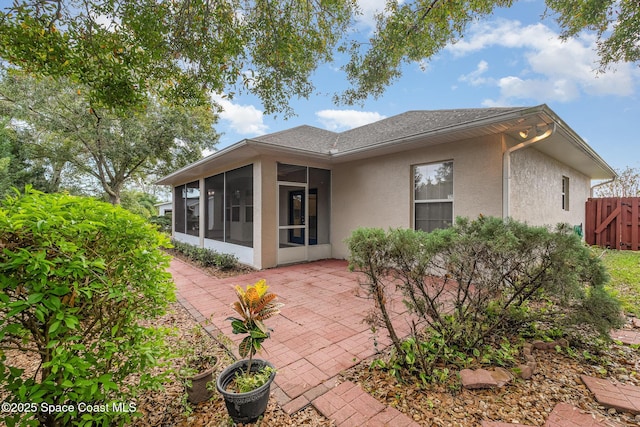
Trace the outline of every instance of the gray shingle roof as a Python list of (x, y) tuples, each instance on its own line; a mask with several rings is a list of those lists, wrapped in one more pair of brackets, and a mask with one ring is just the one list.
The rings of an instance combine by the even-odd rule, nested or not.
[(280, 151), (318, 158), (331, 162), (351, 161), (403, 149), (418, 144), (436, 144), (510, 131), (515, 139), (518, 128), (534, 125), (540, 121), (557, 124), (558, 128), (554, 136), (536, 144), (537, 148), (551, 157), (559, 160), (595, 179), (608, 179), (615, 176), (614, 170), (545, 104), (533, 107), (485, 108), (411, 111), (343, 132), (334, 132), (306, 125), (241, 141), (162, 178), (156, 183), (173, 185), (190, 181), (204, 175), (213, 168), (219, 168), (232, 158), (234, 162), (266, 152), (272, 154)]
[(514, 108), (487, 108), (410, 111), (372, 123), (339, 133), (305, 125), (282, 131), (253, 138), (252, 140), (264, 143), (322, 153), (328, 153), (332, 148), (339, 152), (343, 152), (418, 135), (429, 132), (463, 125), (492, 118), (524, 109), (522, 106)]
[(428, 110), (410, 111), (373, 123), (346, 131), (340, 134), (337, 147), (341, 152), (386, 142), (389, 142), (438, 130), (467, 124), (475, 121), (490, 118), (522, 109), (523, 108), (482, 108), (476, 109)]
[(252, 138), (252, 140), (267, 144), (271, 144), (279, 146), (300, 149), (315, 152), (324, 153), (328, 153), (335, 141), (338, 134), (330, 131), (306, 125), (296, 127), (286, 130)]

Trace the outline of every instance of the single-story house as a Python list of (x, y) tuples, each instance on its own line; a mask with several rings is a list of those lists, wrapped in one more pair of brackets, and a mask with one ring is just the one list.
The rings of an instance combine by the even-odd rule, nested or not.
[(296, 262), (328, 258), (348, 258), (345, 240), (356, 227), (409, 227), (428, 231), (450, 225), (458, 215), (474, 218), (479, 215), (509, 217), (536, 225), (554, 225), (560, 222), (582, 225), (585, 217), (585, 201), (589, 197), (592, 180), (613, 179), (616, 173), (586, 142), (545, 104), (533, 107), (460, 109), (428, 111), (411, 111), (343, 132), (334, 132), (309, 126), (302, 126), (241, 141), (162, 178), (156, 183), (173, 187), (173, 237), (178, 240), (238, 256), (240, 261), (259, 269)]
[(173, 206), (173, 202), (171, 201), (167, 201), (169, 202), (162, 202), (154, 204), (154, 205), (158, 210), (158, 216), (164, 216), (171, 217), (172, 213)]

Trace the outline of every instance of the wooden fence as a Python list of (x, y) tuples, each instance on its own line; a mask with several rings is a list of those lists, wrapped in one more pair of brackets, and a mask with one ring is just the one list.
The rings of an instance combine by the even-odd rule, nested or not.
[(639, 236), (640, 232), (640, 196), (631, 198), (589, 198), (586, 203), (585, 230), (585, 239), (588, 244), (620, 250), (640, 250)]

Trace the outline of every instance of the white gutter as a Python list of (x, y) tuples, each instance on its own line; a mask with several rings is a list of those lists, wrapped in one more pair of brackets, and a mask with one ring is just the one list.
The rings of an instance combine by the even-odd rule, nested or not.
[(609, 184), (614, 182), (618, 178), (617, 176), (609, 180), (591, 186), (590, 191), (590, 197), (593, 198), (594, 196), (594, 189), (601, 186)]
[(556, 131), (556, 123), (554, 121), (549, 128), (542, 134), (524, 141), (506, 150), (503, 154), (503, 218), (505, 219), (509, 217), (509, 197), (511, 173), (511, 154), (516, 151), (528, 147), (533, 144), (548, 138)]

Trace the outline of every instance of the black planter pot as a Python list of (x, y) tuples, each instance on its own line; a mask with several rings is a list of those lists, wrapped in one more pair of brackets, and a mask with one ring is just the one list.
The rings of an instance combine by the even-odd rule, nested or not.
[[(244, 372), (248, 365), (248, 360), (241, 360), (227, 367), (218, 377), (216, 383), (216, 387), (218, 391), (224, 398), (228, 413), (235, 423), (253, 423), (265, 412), (269, 398), (270, 386), (277, 374), (273, 371), (268, 381), (262, 386), (256, 389), (246, 393), (236, 393), (227, 391), (226, 389), (235, 377), (237, 372)], [(251, 372), (256, 372), (267, 366), (273, 369), (273, 365), (267, 361), (260, 359), (253, 359), (251, 368)]]

